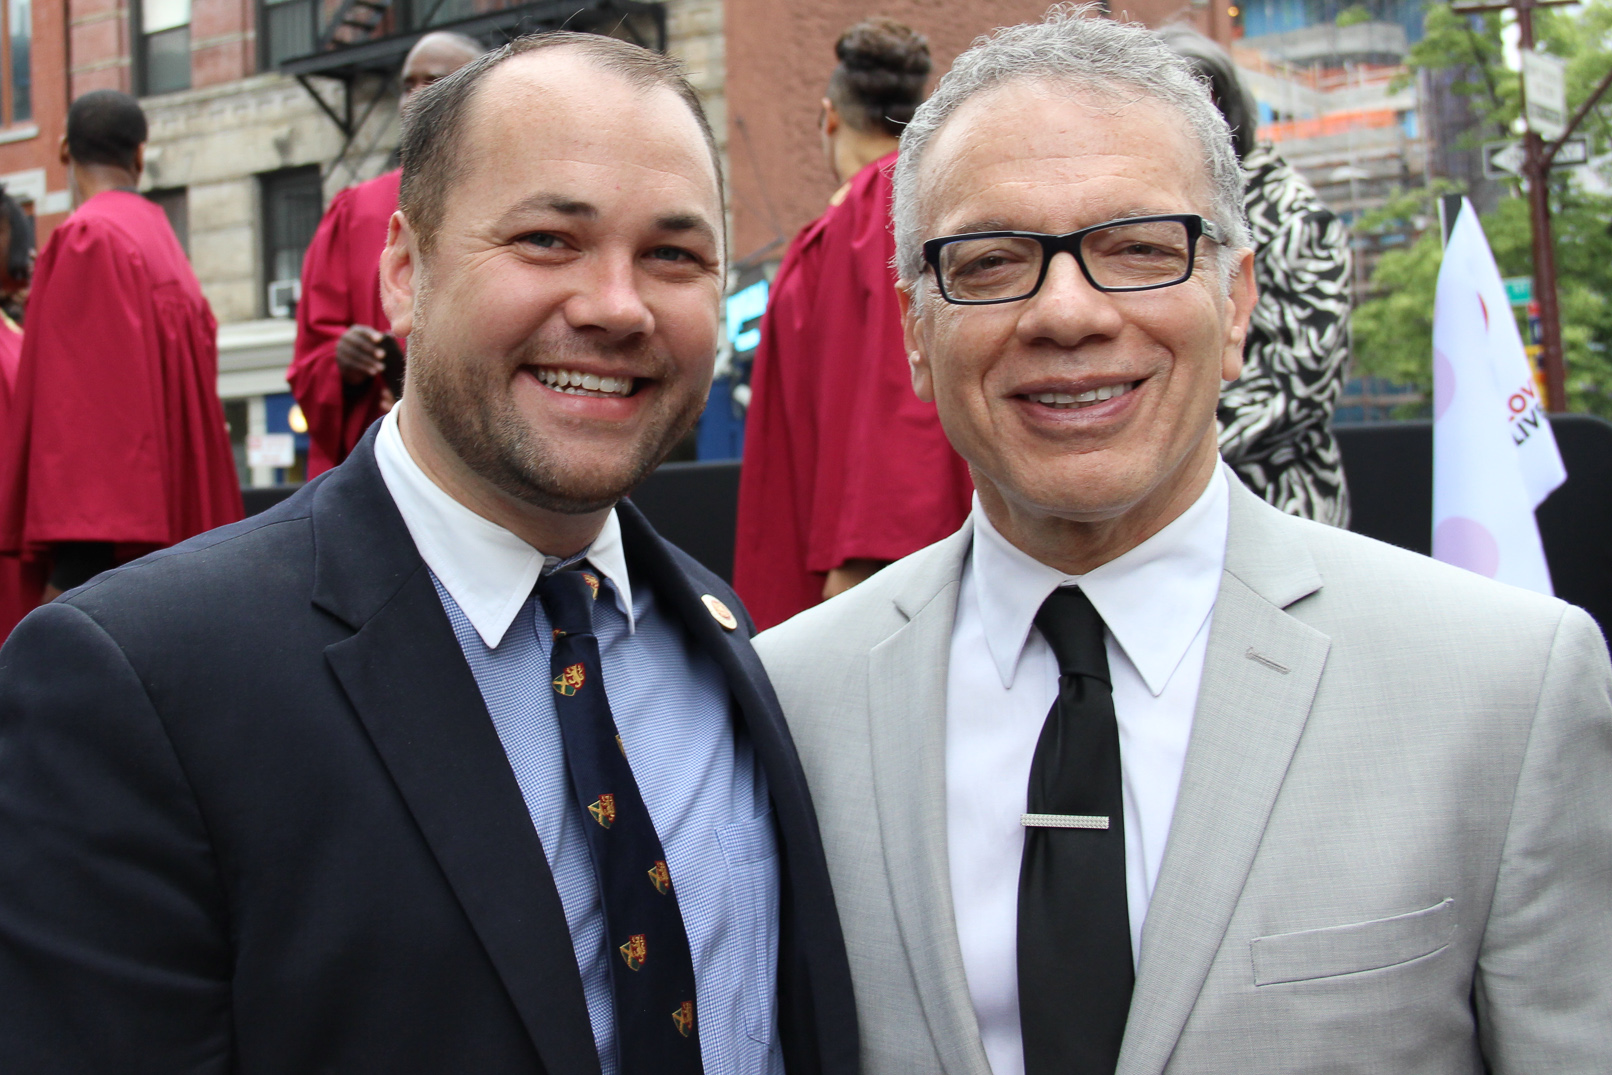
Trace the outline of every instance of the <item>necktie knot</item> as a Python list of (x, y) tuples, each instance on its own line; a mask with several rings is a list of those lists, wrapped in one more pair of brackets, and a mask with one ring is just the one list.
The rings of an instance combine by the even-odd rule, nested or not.
[(592, 608), (600, 586), (597, 575), (585, 568), (575, 570), (566, 569), (553, 572), (539, 580), (536, 591), (553, 629), (570, 635), (593, 635)]
[(1086, 594), (1077, 587), (1058, 587), (1045, 601), (1035, 617), (1036, 624), (1056, 656), (1061, 676), (1079, 675), (1092, 677), (1111, 684), (1104, 639), (1104, 622)]

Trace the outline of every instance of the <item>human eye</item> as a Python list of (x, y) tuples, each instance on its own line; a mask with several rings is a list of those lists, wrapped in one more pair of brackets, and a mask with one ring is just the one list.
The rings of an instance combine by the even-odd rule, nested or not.
[(525, 245), (544, 250), (558, 249), (564, 245), (562, 239), (555, 234), (544, 232), (535, 232), (521, 236), (519, 242)]
[(1031, 287), (1039, 266), (1040, 246), (1036, 241), (1015, 237), (998, 236), (961, 240), (947, 244), (942, 250), (943, 282), (950, 297), (967, 301), (992, 300), (1015, 296)]
[(1025, 251), (1006, 244), (985, 240), (956, 244), (957, 248), (950, 258), (952, 276), (959, 279), (985, 279), (1012, 271), (1024, 265), (1029, 260)]
[(648, 248), (644, 255), (648, 270), (664, 278), (680, 281), (705, 276), (709, 263), (708, 259), (694, 250), (670, 244), (663, 244)]
[(1138, 286), (1173, 280), (1183, 275), (1190, 260), (1190, 249), (1186, 229), (1177, 222), (1148, 222), (1132, 225), (1119, 225), (1089, 234), (1083, 243), (1082, 251), (1090, 271), (1099, 278), (1099, 283), (1116, 286)]

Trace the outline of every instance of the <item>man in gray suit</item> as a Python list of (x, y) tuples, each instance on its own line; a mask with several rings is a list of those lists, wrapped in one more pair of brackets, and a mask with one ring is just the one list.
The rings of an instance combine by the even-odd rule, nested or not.
[(1254, 290), (1235, 156), (1207, 92), (1146, 32), (1070, 11), (1001, 32), (961, 57), (905, 132), (896, 182), (897, 255), (914, 383), (973, 470), (978, 500), (963, 530), (758, 639), (811, 781), (851, 955), (867, 1074), (1042, 1075), (1302, 1072), (1605, 1072), (1612, 1069), (1612, 676), (1598, 629), (1583, 611), (1269, 508), (1243, 488), (1216, 457), (1215, 408), (1220, 382), (1237, 377)]

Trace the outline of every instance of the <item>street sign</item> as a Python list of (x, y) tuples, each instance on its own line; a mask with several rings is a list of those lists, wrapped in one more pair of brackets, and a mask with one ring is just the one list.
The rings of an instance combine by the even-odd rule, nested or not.
[(1589, 146), (1588, 139), (1584, 137), (1573, 137), (1564, 142), (1552, 162), (1552, 167), (1569, 167), (1583, 165), (1589, 163)]
[(1565, 60), (1530, 48), (1520, 50), (1526, 105), (1526, 115), (1529, 129), (1539, 134), (1548, 142), (1560, 137), (1565, 129), (1568, 115), (1565, 93)]
[(1484, 159), (1484, 173), (1486, 178), (1496, 179), (1522, 176), (1525, 162), (1525, 153), (1521, 142), (1517, 141), (1502, 142), (1488, 143), (1483, 147)]
[(1531, 277), (1507, 277), (1503, 280), (1509, 303), (1513, 306), (1527, 306), (1533, 300), (1533, 281)]
[[(1483, 144), (1484, 178), (1495, 179), (1517, 178), (1523, 174), (1526, 157), (1521, 141), (1497, 141)], [(1552, 168), (1573, 167), (1589, 163), (1589, 145), (1586, 137), (1572, 137), (1565, 141), (1552, 162)]]

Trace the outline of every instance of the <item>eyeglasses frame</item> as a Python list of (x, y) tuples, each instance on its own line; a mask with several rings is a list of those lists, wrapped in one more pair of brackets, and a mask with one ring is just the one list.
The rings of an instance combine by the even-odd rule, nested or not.
[[(1096, 290), (1103, 293), (1129, 293), (1150, 291), (1178, 285), (1190, 279), (1194, 272), (1199, 238), (1203, 236), (1216, 243), (1223, 242), (1220, 230), (1216, 224), (1197, 214), (1162, 214), (1116, 219), (1062, 235), (1016, 231), (992, 231), (956, 234), (932, 238), (922, 244), (923, 259), (934, 274), (937, 288), (943, 300), (953, 305), (970, 306), (994, 305), (1027, 300), (1035, 296), (1043, 285), (1053, 257), (1060, 253), (1069, 253), (1075, 260), (1087, 282)], [(1155, 222), (1180, 222), (1186, 227), (1188, 234), (1188, 264), (1185, 274), (1175, 281), (1129, 287), (1110, 287), (1099, 284), (1093, 277), (1080, 252), (1080, 244), (1088, 234), (1119, 225)], [(1042, 249), (1042, 260), (1038, 277), (1032, 289), (1024, 295), (1007, 298), (965, 300), (953, 298), (947, 292), (940, 269), (941, 248), (952, 242), (991, 238), (1021, 238), (1038, 240)]]

